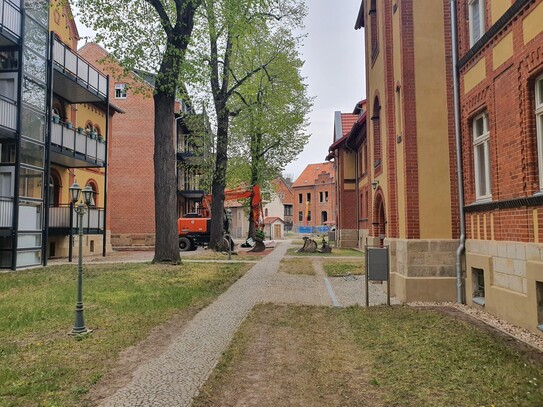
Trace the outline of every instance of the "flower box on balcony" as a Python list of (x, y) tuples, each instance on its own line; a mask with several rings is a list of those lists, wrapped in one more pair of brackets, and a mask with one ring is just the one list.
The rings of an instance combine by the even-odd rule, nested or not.
[(100, 134), (98, 134), (97, 138), (98, 142), (103, 143), (104, 141), (104, 137)]
[(56, 114), (53, 114), (52, 117), (53, 122), (57, 124), (61, 123), (60, 122), (60, 116)]
[(77, 131), (79, 134), (83, 134), (85, 129), (81, 127), (79, 127), (78, 126)]
[(67, 128), (70, 129), (74, 128), (73, 127), (73, 125), (70, 121), (66, 121), (65, 123)]
[(89, 133), (89, 137), (94, 140), (97, 138), (97, 133), (93, 131), (92, 131)]

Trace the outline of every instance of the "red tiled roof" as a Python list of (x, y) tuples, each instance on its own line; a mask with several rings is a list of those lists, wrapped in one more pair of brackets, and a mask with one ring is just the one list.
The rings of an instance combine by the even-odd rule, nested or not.
[(358, 115), (349, 113), (341, 113), (342, 129), (342, 136), (346, 136), (350, 131), (358, 119)]
[(334, 163), (329, 162), (325, 162), (327, 163), (310, 164), (306, 167), (302, 173), (296, 180), (291, 187), (302, 187), (312, 185), (314, 186), (319, 174), (323, 172), (329, 173), (333, 180), (335, 179)]
[(281, 218), (277, 217), (266, 217), (264, 220), (264, 224), (272, 224), (278, 220), (284, 223), (284, 222)]

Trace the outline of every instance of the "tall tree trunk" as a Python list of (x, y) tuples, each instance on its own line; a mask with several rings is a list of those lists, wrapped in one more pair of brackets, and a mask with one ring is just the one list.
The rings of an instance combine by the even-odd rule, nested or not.
[(154, 94), (155, 117), (155, 139), (154, 162), (155, 181), (154, 185), (155, 191), (155, 227), (156, 233), (154, 262), (166, 262), (176, 264), (180, 262), (178, 241), (176, 203), (177, 199), (176, 170), (176, 156), (173, 141), (174, 107), (175, 99), (172, 95), (168, 95), (164, 92), (158, 91)]
[(228, 140), (228, 125), (229, 117), (225, 107), (218, 107), (217, 110), (219, 114), (217, 120), (217, 141), (215, 171), (213, 175), (212, 188), (212, 195), (210, 233), (210, 237), (209, 248), (215, 251), (222, 250), (224, 223), (224, 193), (226, 185), (227, 158)]

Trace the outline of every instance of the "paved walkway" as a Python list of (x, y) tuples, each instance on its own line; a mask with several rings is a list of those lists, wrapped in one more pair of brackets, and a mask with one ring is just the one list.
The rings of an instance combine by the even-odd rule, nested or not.
[[(302, 276), (278, 273), (279, 264), (289, 246), (289, 242), (281, 242), (272, 252), (257, 263), (253, 268), (234, 284), (212, 304), (197, 314), (179, 334), (170, 347), (157, 358), (139, 367), (134, 373), (130, 383), (102, 402), (101, 407), (119, 406), (134, 407), (138, 406), (159, 407), (190, 406), (192, 399), (213, 370), (221, 355), (226, 349), (240, 324), (256, 303), (266, 302), (294, 304), (334, 306), (346, 306), (365, 303), (364, 294), (364, 280), (360, 276), (356, 279), (333, 278), (329, 279), (325, 276), (319, 261), (304, 258), (299, 260), (314, 261), (317, 276)], [(373, 304), (386, 302), (386, 298), (381, 287), (371, 284), (370, 299)]]

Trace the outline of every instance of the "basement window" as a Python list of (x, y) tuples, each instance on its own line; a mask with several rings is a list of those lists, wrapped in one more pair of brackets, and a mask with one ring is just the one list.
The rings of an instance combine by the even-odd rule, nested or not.
[(472, 301), (477, 304), (483, 306), (485, 305), (485, 290), (484, 269), (472, 268), (472, 274), (473, 296)]
[(536, 282), (536, 291), (537, 305), (538, 327), (539, 330), (543, 331), (543, 282), (537, 281)]

